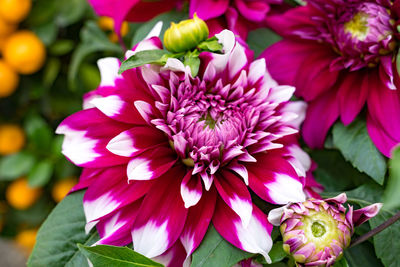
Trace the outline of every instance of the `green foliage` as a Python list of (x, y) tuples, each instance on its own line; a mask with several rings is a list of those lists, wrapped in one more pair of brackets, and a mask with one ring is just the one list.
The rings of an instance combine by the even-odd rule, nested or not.
[(53, 210), (39, 230), (37, 237), (37, 241), (33, 251), (28, 261), (27, 265), (32, 267), (39, 266), (47, 266), (51, 267), (64, 266), (88, 266), (87, 261), (83, 254), (78, 250), (77, 243), (81, 243), (87, 245), (91, 245), (99, 239), (97, 233), (86, 234), (84, 228), (86, 223), (82, 205), (83, 191), (79, 191), (68, 196)]
[(366, 173), (378, 183), (382, 185), (383, 184), (387, 166), (385, 159), (372, 142), (369, 136), (364, 122), (356, 119), (354, 122), (346, 127), (340, 123), (335, 124), (332, 131), (333, 137), (333, 143), (341, 152), (347, 161), (348, 161), (356, 168), (360, 171)]
[(165, 60), (164, 60), (163, 56), (168, 53), (166, 50), (147, 50), (143, 51), (140, 51), (136, 53), (124, 61), (122, 62), (119, 72), (120, 74), (129, 69), (152, 63), (153, 64), (161, 64), (159, 65), (165, 64)]
[(221, 237), (218, 233), (213, 226), (210, 226), (207, 233), (204, 238), (198, 249), (192, 254), (192, 260), (191, 267), (202, 267), (211, 266), (226, 267), (230, 267), (244, 259), (250, 258), (252, 254), (240, 250), (233, 246)]
[(392, 154), (392, 158), (389, 163), (390, 170), (389, 168), (389, 170), (390, 174), (384, 195), (384, 199), (385, 207), (388, 209), (399, 208), (400, 206), (400, 198), (398, 194), (399, 194), (400, 190), (400, 148), (397, 148)]
[(268, 29), (264, 28), (260, 28), (249, 32), (247, 43), (249, 45), (250, 49), (254, 51), (254, 55), (256, 59), (267, 47), (268, 47), (273, 44), (282, 39), (281, 37), (272, 31)]
[(104, 245), (98, 245), (93, 247), (77, 244), (80, 250), (90, 261), (93, 265), (97, 267), (102, 266), (125, 267), (162, 267), (162, 265), (153, 261), (134, 251), (130, 248), (126, 247), (120, 247)]
[(35, 163), (35, 156), (27, 152), (20, 152), (15, 154), (1, 158), (0, 161), (0, 180), (7, 181), (14, 180), (18, 178), (23, 175), (27, 174), (32, 167)]

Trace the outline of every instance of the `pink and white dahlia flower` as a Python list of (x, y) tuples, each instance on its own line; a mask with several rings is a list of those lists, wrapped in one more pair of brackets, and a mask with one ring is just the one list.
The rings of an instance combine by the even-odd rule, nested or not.
[(244, 41), (247, 37), (248, 31), (260, 27), (265, 26), (265, 21), (271, 10), (274, 5), (281, 5), (284, 0), (190, 0), (189, 7), (190, 16), (193, 17), (195, 12), (202, 19), (206, 21), (210, 29), (211, 36), (216, 33), (225, 28), (227, 28), (240, 36)]
[(389, 158), (391, 149), (400, 142), (400, 82), (397, 62), (398, 32), (396, 28), (400, 15), (400, 0), (308, 0), (306, 6), (297, 7), (288, 11), (284, 14), (270, 18), (269, 25), (285, 38), (268, 48), (262, 55), (268, 59), (267, 64), (273, 78), (280, 83), (295, 85), (297, 96), (303, 97), (309, 104), (303, 128), (304, 139), (312, 147), (321, 147), (329, 129), (339, 117), (345, 125), (351, 123), (367, 103), (367, 123), (368, 131), (377, 148)]
[[(236, 41), (233, 33), (226, 30), (216, 36), (223, 45), (223, 54), (200, 53), (201, 64), (198, 76), (192, 78), (189, 66), (185, 67), (180, 60), (169, 58), (165, 66), (147, 65), (129, 70), (118, 76), (120, 61), (114, 57), (99, 60), (101, 83), (97, 89), (86, 96), (83, 110), (72, 115), (63, 121), (56, 132), (65, 135), (62, 152), (75, 164), (84, 168), (80, 181), (75, 190), (87, 188), (83, 201), (88, 230), (96, 226), (101, 238), (97, 244), (124, 245), (132, 242), (135, 251), (168, 264), (180, 265), (199, 246), (211, 221), (219, 233), (236, 247), (252, 253), (261, 253), (267, 260), (272, 244), (270, 236), (272, 226), (263, 212), (253, 204), (249, 188), (266, 201), (277, 205), (306, 200), (304, 191), (306, 171), (310, 168), (311, 162), (307, 154), (297, 145), (296, 134), (304, 116), (305, 103), (301, 102), (288, 102), (294, 91), (294, 87), (278, 85), (267, 72), (264, 58), (253, 62), (247, 58), (245, 49)], [(139, 43), (129, 55), (141, 50), (161, 49), (162, 44), (156, 36)]]

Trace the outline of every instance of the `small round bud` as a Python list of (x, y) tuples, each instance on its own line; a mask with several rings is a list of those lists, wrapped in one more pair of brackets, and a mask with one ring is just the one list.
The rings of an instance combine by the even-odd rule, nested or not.
[(198, 44), (207, 39), (209, 32), (208, 28), (205, 22), (199, 18), (194, 13), (193, 19), (190, 19), (179, 22), (178, 24), (172, 23), (171, 24), (170, 28), (167, 29), (164, 35), (164, 44), (167, 50), (175, 53), (187, 51), (195, 48)]
[(381, 204), (374, 204), (359, 210), (355, 210), (350, 206), (348, 210), (342, 205), (347, 199), (345, 193), (334, 198), (322, 200), (310, 199), (301, 203), (294, 203), (279, 209), (272, 210), (269, 215), (270, 222), (275, 225), (280, 225), (280, 229), (283, 239), (283, 248), (286, 253), (292, 256), (297, 263), (297, 266), (313, 266), (328, 267), (332, 265), (343, 256), (343, 250), (350, 245), (351, 237), (354, 231), (354, 227), (366, 221), (370, 218), (376, 215), (379, 211)]

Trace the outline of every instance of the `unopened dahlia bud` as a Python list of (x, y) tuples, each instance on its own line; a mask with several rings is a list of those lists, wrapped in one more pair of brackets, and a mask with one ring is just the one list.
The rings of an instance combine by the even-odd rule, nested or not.
[(177, 53), (178, 52), (182, 52), (190, 50), (196, 47), (198, 44), (207, 39), (209, 32), (208, 28), (205, 22), (199, 18), (194, 13), (193, 19), (184, 20), (177, 24), (173, 23), (171, 25), (166, 31), (164, 35), (164, 44), (167, 50)]
[(280, 225), (280, 229), (284, 242), (283, 247), (286, 253), (292, 256), (299, 266), (315, 266), (328, 267), (332, 265), (343, 256), (343, 250), (350, 245), (351, 237), (354, 231), (354, 227), (359, 225), (373, 217), (378, 213), (381, 207), (380, 203), (374, 204), (358, 210), (353, 211), (353, 207), (349, 206), (346, 214), (346, 209), (342, 204), (346, 202), (347, 198), (345, 192), (334, 198), (322, 200), (310, 199), (301, 203), (296, 203), (277, 209), (271, 211), (269, 215), (269, 221), (275, 225)]

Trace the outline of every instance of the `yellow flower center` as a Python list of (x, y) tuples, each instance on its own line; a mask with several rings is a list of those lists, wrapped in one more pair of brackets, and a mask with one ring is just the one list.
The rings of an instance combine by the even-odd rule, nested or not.
[(359, 12), (354, 15), (352, 19), (344, 24), (344, 31), (351, 34), (353, 38), (356, 38), (361, 41), (364, 41), (368, 35), (369, 31), (368, 22), (369, 17), (366, 13), (362, 12)]

